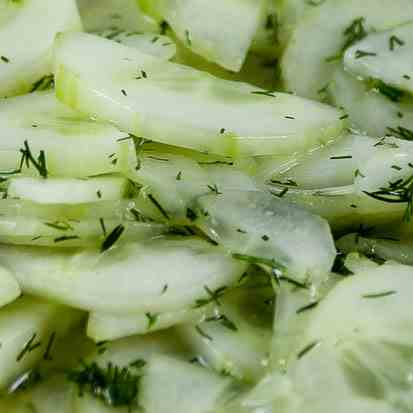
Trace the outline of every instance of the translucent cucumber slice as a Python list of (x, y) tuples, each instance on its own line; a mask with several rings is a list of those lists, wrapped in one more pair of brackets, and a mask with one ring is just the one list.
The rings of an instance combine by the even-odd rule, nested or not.
[[(412, 170), (411, 166), (413, 159), (413, 143), (392, 137), (388, 137), (377, 140), (366, 137), (360, 137), (354, 141), (353, 147), (355, 167), (358, 172), (355, 177), (355, 187), (361, 192), (366, 192), (374, 195), (376, 192), (379, 197), (381, 191), (386, 188), (391, 192), (391, 184), (395, 182), (402, 182), (409, 178), (412, 174)], [(386, 199), (385, 193), (383, 198)]]
[(111, 233), (121, 226), (123, 230), (119, 244), (123, 244), (127, 242), (146, 241), (168, 232), (166, 225), (149, 222), (141, 222), (125, 221), (117, 219), (94, 218), (80, 221), (64, 218), (59, 218), (55, 219), (51, 217), (44, 219), (35, 217), (13, 216), (8, 217), (0, 217), (0, 242), (7, 244), (34, 246), (45, 246), (53, 248), (61, 248), (66, 249), (76, 247), (81, 247), (100, 248)]
[[(23, 156), (20, 150), (28, 150), (36, 160), (43, 150), (45, 160), (44, 164), (45, 174), (54, 176), (81, 177), (119, 171), (127, 162), (127, 157), (129, 142), (121, 140), (128, 136), (109, 124), (96, 122), (69, 109), (57, 101), (53, 92), (40, 92), (4, 100), (0, 104), (0, 124), (2, 128), (3, 137), (0, 147), (0, 175), (11, 176), (17, 173)], [(22, 173), (37, 176), (41, 172), (39, 168), (35, 168), (32, 162), (23, 162)]]
[[(207, 413), (213, 410), (221, 399), (225, 397), (228, 392), (231, 385), (231, 379), (220, 376), (203, 367), (169, 357), (159, 355), (151, 358), (146, 366), (141, 383), (141, 393), (140, 398), (142, 406), (147, 412), (156, 413), (168, 413), (174, 410), (189, 413)], [(159, 389), (162, 389), (162, 398), (159, 394)]]
[[(367, 270), (376, 268), (379, 265), (371, 259), (369, 259), (363, 255), (356, 252), (351, 252), (347, 254), (344, 263), (345, 267), (350, 271), (355, 274)], [(340, 244), (340, 248), (344, 245)], [(345, 252), (345, 248), (343, 248), (343, 252)]]
[(320, 92), (331, 79), (334, 72), (340, 63), (342, 50), (353, 39), (358, 26), (361, 34), (360, 24), (366, 32), (374, 30), (386, 30), (410, 21), (413, 17), (413, 4), (408, 0), (366, 0), (362, 2), (355, 0), (334, 0), (323, 2), (308, 12), (297, 24), (291, 36), (282, 61), (282, 72), (286, 89), (306, 97), (316, 99), (323, 98)]
[(44, 76), (51, 73), (51, 65), (50, 54), (55, 35), (59, 32), (81, 30), (81, 24), (75, 0), (63, 0), (59, 2), (52, 1), (33, 0), (29, 1), (5, 1), (1, 7), (2, 19), (0, 34), (1, 63), (0, 68), (0, 97), (6, 97), (29, 92), (33, 89), (35, 83)]
[(363, 237), (358, 234), (348, 234), (337, 241), (338, 248), (344, 253), (350, 253), (356, 251), (370, 257), (374, 258), (380, 262), (389, 260), (408, 265), (413, 265), (413, 256), (411, 252), (413, 244), (410, 240), (402, 240), (390, 237), (388, 239), (377, 237)]
[(176, 327), (184, 341), (188, 343), (191, 350), (205, 362), (219, 373), (228, 374), (239, 379), (252, 382), (262, 376), (268, 363), (272, 332), (273, 292), (271, 288), (259, 287), (241, 287), (230, 292), (224, 297), (219, 299), (219, 303), (216, 313), (197, 324), (189, 324)]
[[(55, 67), (58, 98), (70, 106), (94, 116), (113, 120), (122, 129), (155, 141), (220, 154), (234, 154), (257, 155), (278, 153), (283, 154), (315, 148), (337, 137), (344, 126), (340, 113), (335, 109), (291, 95), (264, 91), (242, 83), (225, 81), (187, 67), (165, 62), (110, 41), (86, 34), (66, 34), (59, 36), (55, 49)], [(103, 66), (107, 69), (103, 72), (96, 69)]]
[(400, 135), (413, 129), (413, 103), (408, 99), (405, 101), (395, 102), (383, 95), (376, 89), (371, 89), (363, 82), (355, 78), (340, 67), (333, 75), (333, 79), (329, 85), (328, 92), (335, 104), (343, 108), (348, 115), (353, 128), (368, 134), (370, 136)]
[(103, 253), (95, 250), (73, 251), (52, 251), (48, 249), (33, 248), (1, 247), (0, 254), (5, 266), (15, 274), (24, 291), (52, 299), (80, 308), (95, 311), (125, 314), (133, 312), (147, 313), (156, 320), (156, 314), (194, 306), (197, 300), (210, 297), (209, 293), (234, 284), (245, 270), (245, 264), (226, 256), (219, 248), (199, 239), (189, 237), (173, 239), (160, 239), (144, 243), (129, 243), (111, 248)]
[(213, 183), (208, 174), (196, 161), (182, 156), (154, 152), (148, 152), (138, 159), (138, 164), (136, 164), (136, 159), (132, 159), (132, 164), (129, 174), (130, 179), (142, 186), (140, 194), (143, 198), (152, 203), (166, 220), (173, 219), (178, 222), (186, 222), (188, 218), (189, 209), (192, 205), (194, 200), (201, 195), (211, 192), (211, 188), (214, 188)]
[(372, 78), (381, 80), (387, 84), (413, 94), (413, 65), (410, 58), (412, 53), (413, 31), (413, 24), (409, 23), (387, 31), (371, 34), (347, 50), (344, 56), (344, 64), (347, 69), (357, 76), (360, 76), (366, 79)]
[(358, 136), (349, 134), (340, 139), (332, 144), (303, 156), (292, 157), (288, 158), (276, 157), (260, 157), (258, 161), (258, 175), (266, 181), (271, 181), (289, 186), (295, 186), (305, 189), (316, 189), (327, 188), (333, 186), (344, 186), (353, 184), (355, 170), (352, 145), (354, 140), (358, 139)]
[(102, 201), (114, 201), (122, 199), (126, 193), (127, 187), (127, 180), (119, 176), (103, 176), (101, 177), (82, 179), (68, 179), (52, 178), (48, 179), (19, 177), (10, 179), (8, 184), (7, 193), (8, 197), (30, 201), (42, 204), (73, 204), (92, 203)]
[(68, 330), (79, 322), (82, 316), (79, 312), (65, 307), (45, 302), (29, 297), (24, 297), (0, 310), (0, 329), (2, 340), (2, 345), (0, 349), (0, 359), (2, 367), (0, 375), (0, 386), (3, 390), (22, 374), (26, 372), (43, 358), (49, 341), (52, 334), (58, 337), (64, 336)]
[(155, 20), (143, 13), (136, 0), (77, 0), (80, 14), (83, 25), (86, 31), (95, 32), (105, 30), (120, 30), (157, 33), (161, 29)]
[[(198, 201), (198, 219), (195, 223), (213, 239), (224, 246), (237, 257), (253, 263), (263, 264), (277, 269), (298, 281), (318, 285), (327, 277), (331, 269), (336, 253), (328, 224), (324, 220), (269, 193), (256, 191), (228, 191), (221, 194), (214, 194), (201, 197)], [(298, 248), (301, 254), (296, 254)]]
[(271, 186), (270, 190), (277, 195), (294, 204), (301, 206), (315, 214), (321, 216), (328, 221), (332, 228), (337, 233), (342, 233), (346, 231), (356, 230), (361, 227), (395, 223), (399, 226), (402, 221), (406, 210), (406, 204), (385, 202), (375, 199), (365, 194), (361, 194), (352, 186), (333, 188), (328, 188), (320, 190), (299, 190), (290, 187), (285, 194), (285, 187), (277, 187)]
[(231, 71), (239, 71), (244, 62), (246, 56), (265, 11), (265, 0), (211, 0), (206, 3), (201, 0), (191, 0), (187, 1), (177, 0), (144, 0), (140, 2), (154, 14), (167, 21), (181, 41), (189, 48), (206, 59), (216, 63)]
[(146, 334), (155, 331), (167, 329), (176, 325), (187, 323), (198, 323), (213, 315), (214, 311), (214, 306), (209, 306), (198, 308), (189, 308), (181, 310), (158, 314), (155, 320), (147, 314), (138, 313), (121, 315), (102, 313), (90, 313), (87, 326), (87, 335), (97, 342), (109, 340), (113, 340), (137, 334)]
[(17, 282), (10, 272), (5, 269), (1, 267), (0, 270), (0, 308), (12, 302), (20, 296), (21, 292), (20, 288)]
[(113, 40), (119, 43), (129, 47), (135, 48), (141, 52), (157, 57), (163, 60), (169, 60), (176, 56), (176, 44), (172, 39), (166, 36), (158, 34), (148, 33), (143, 34), (132, 31), (121, 31), (117, 29), (110, 30), (106, 30), (99, 33), (102, 37)]
[[(72, 396), (70, 387), (64, 374), (60, 373), (52, 373), (45, 378), (41, 378), (40, 383), (33, 383), (33, 387), (25, 390), (23, 382), (19, 392), (15, 392), (6, 399), (17, 409), (23, 409), (27, 407), (29, 413), (33, 412), (33, 410), (45, 413), (51, 413), (55, 412), (56, 406), (59, 406), (59, 412), (64, 413), (73, 413)], [(11, 413), (15, 413), (15, 410), (5, 408), (4, 412)], [(26, 412), (26, 410), (17, 410), (16, 412), (21, 413)], [(3, 408), (3, 406), (0, 401), (0, 408)]]

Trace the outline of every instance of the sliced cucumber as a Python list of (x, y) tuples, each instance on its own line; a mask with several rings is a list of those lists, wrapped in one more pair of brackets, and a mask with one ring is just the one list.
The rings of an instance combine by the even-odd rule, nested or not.
[(20, 296), (21, 292), (20, 288), (17, 282), (10, 272), (0, 266), (0, 308), (12, 302)]
[(0, 68), (0, 97), (6, 97), (29, 92), (36, 87), (36, 82), (44, 76), (52, 72), (50, 53), (55, 35), (59, 32), (81, 30), (80, 18), (77, 9), (75, 0), (63, 0), (59, 2), (52, 1), (31, 0), (29, 1), (4, 1), (1, 7), (2, 19), (0, 34), (1, 63)]
[[(328, 224), (324, 220), (269, 193), (256, 191), (229, 191), (222, 194), (215, 194), (202, 197), (198, 200), (199, 208), (197, 225), (213, 239), (223, 245), (239, 258), (261, 264), (265, 264), (286, 272), (288, 276), (305, 283), (309, 282), (318, 285), (327, 277), (331, 269), (336, 253)], [(296, 254), (298, 248), (301, 254)]]
[(136, 0), (77, 0), (83, 25), (86, 31), (95, 32), (105, 30), (120, 30), (144, 32), (151, 32), (155, 33), (159, 32), (160, 28), (157, 22), (142, 12)]
[(377, 237), (363, 237), (358, 234), (348, 234), (338, 240), (337, 245), (342, 252), (347, 253), (357, 251), (365, 255), (380, 260), (378, 261), (388, 260), (396, 261), (403, 264), (409, 265), (413, 265), (413, 256), (411, 252), (413, 244), (410, 240), (401, 240), (389, 237), (389, 239)]
[(355, 167), (358, 172), (355, 177), (355, 187), (361, 192), (374, 193), (385, 188), (391, 188), (391, 183), (406, 180), (412, 175), (412, 170), (411, 166), (413, 159), (413, 144), (407, 141), (390, 137), (383, 138), (378, 140), (365, 137), (359, 137), (354, 143), (353, 147)]
[(0, 312), (0, 334), (2, 338), (2, 345), (0, 349), (0, 359), (2, 368), (0, 374), (0, 387), (4, 389), (7, 386), (12, 385), (13, 380), (17, 379), (19, 375), (25, 373), (39, 361), (43, 358), (49, 342), (51, 335), (59, 337), (65, 335), (69, 329), (80, 321), (82, 314), (77, 311), (61, 306), (45, 302), (29, 297), (24, 297), (4, 308)]
[(242, 66), (265, 11), (265, 0), (211, 0), (207, 3), (201, 0), (191, 0), (187, 1), (175, 0), (143, 0), (142, 2), (150, 12), (167, 21), (181, 41), (189, 48), (206, 59), (216, 63), (227, 69), (238, 72)]
[(95, 341), (115, 340), (121, 338), (137, 334), (146, 334), (150, 332), (167, 329), (173, 326), (185, 323), (196, 323), (201, 322), (206, 318), (214, 313), (214, 306), (209, 306), (198, 308), (189, 308), (182, 310), (158, 314), (155, 323), (150, 315), (141, 313), (133, 314), (117, 315), (102, 313), (90, 313), (87, 326), (87, 335)]
[[(8, 176), (18, 169), (22, 158), (21, 149), (28, 151), (25, 142), (35, 160), (44, 151), (45, 163), (45, 169), (48, 175), (75, 177), (81, 177), (119, 171), (126, 163), (130, 142), (121, 140), (128, 136), (111, 125), (96, 122), (69, 109), (57, 101), (52, 92), (39, 92), (28, 95), (4, 100), (0, 104), (0, 124), (2, 128), (3, 137), (0, 147), (0, 174)], [(22, 172), (26, 174), (39, 175), (39, 168), (35, 168), (32, 162), (24, 162)]]
[(163, 60), (169, 60), (176, 56), (176, 45), (173, 40), (166, 36), (158, 34), (148, 33), (143, 34), (131, 31), (122, 31), (115, 29), (107, 30), (99, 33), (102, 37), (113, 40), (119, 43), (129, 47), (135, 48), (141, 52), (154, 56)]
[(363, 82), (346, 73), (343, 69), (339, 68), (335, 73), (328, 89), (329, 94), (336, 105), (342, 107), (349, 116), (353, 128), (366, 133), (371, 136), (384, 136), (398, 131), (399, 127), (409, 129), (413, 129), (413, 103), (408, 100), (405, 102), (393, 102), (385, 96), (379, 93), (378, 89), (371, 89)]
[(306, 13), (310, 11), (315, 7), (321, 4), (322, 0), (307, 1), (303, 0), (279, 0), (277, 6), (278, 4), (279, 28), (279, 34), (281, 43), (284, 48), (287, 44), (288, 40), (298, 22), (304, 17)]
[[(188, 209), (192, 204), (194, 199), (199, 196), (210, 192), (213, 184), (206, 171), (201, 168), (194, 160), (180, 156), (160, 153), (148, 153), (138, 160), (138, 166), (132, 165), (129, 178), (143, 186), (140, 195), (157, 206), (163, 216), (164, 219), (174, 219), (175, 221), (186, 222), (188, 214)], [(131, 161), (136, 165), (136, 160)]]
[(375, 268), (379, 265), (377, 263), (369, 259), (363, 255), (355, 252), (350, 252), (346, 257), (344, 263), (345, 267), (350, 271), (356, 274), (360, 272)]
[(305, 208), (315, 214), (319, 215), (328, 220), (334, 231), (338, 233), (347, 231), (356, 230), (362, 227), (382, 224), (397, 223), (399, 226), (402, 221), (406, 208), (406, 204), (384, 202), (373, 198), (365, 194), (361, 194), (352, 186), (333, 188), (328, 188), (321, 190), (297, 190), (291, 187), (285, 194), (285, 187), (276, 187), (272, 186), (270, 190), (280, 196), (284, 193), (283, 198), (290, 202)]
[[(23, 388), (11, 395), (8, 399), (16, 406), (28, 408), (30, 413), (36, 412), (47, 413), (52, 413), (56, 412), (56, 406), (59, 406), (59, 413), (73, 413), (72, 398), (70, 387), (64, 374), (60, 373), (53, 373), (45, 378), (42, 376), (39, 383), (32, 384), (33, 388), (25, 389), (24, 387), (24, 383), (22, 383)], [(5, 409), (4, 411), (8, 413), (14, 413), (14, 410)], [(0, 400), (0, 408), (4, 408), (3, 407)]]
[(113, 219), (97, 218), (79, 221), (64, 218), (52, 219), (42, 219), (30, 217), (0, 217), (0, 240), (2, 243), (9, 244), (33, 246), (45, 246), (54, 248), (93, 247), (100, 247), (104, 241), (117, 227), (122, 226), (123, 232), (119, 244), (136, 241), (146, 241), (169, 231), (165, 225), (148, 222), (136, 222)]
[[(72, 107), (98, 117), (112, 120), (123, 129), (140, 136), (165, 143), (221, 154), (237, 154), (256, 155), (277, 153), (282, 154), (308, 150), (317, 147), (337, 137), (344, 125), (337, 110), (287, 94), (273, 94), (242, 83), (225, 81), (183, 66), (161, 61), (110, 41), (86, 34), (65, 34), (58, 37), (55, 49), (55, 66), (58, 98)], [(107, 69), (103, 72), (96, 69), (103, 66)]]
[(127, 180), (119, 176), (104, 176), (100, 177), (83, 179), (64, 179), (54, 178), (48, 179), (19, 177), (10, 179), (7, 190), (7, 196), (11, 198), (15, 198), (34, 202), (42, 204), (73, 204), (92, 203), (102, 201), (113, 201), (122, 199), (126, 193), (127, 187)]
[[(154, 413), (168, 413), (172, 411), (181, 411), (187, 413), (207, 413), (212, 411), (222, 399), (227, 396), (231, 384), (231, 380), (227, 378), (219, 376), (203, 367), (169, 357), (160, 356), (154, 356), (150, 359), (146, 368), (141, 383), (141, 393), (140, 398), (142, 406), (147, 412)], [(162, 389), (162, 396), (160, 397), (159, 389)]]
[(58, 252), (47, 249), (1, 247), (0, 255), (6, 267), (10, 268), (22, 286), (23, 291), (49, 298), (80, 308), (95, 311), (115, 313), (123, 313), (138, 312), (147, 313), (156, 318), (157, 313), (172, 311), (196, 305), (196, 300), (208, 298), (209, 292), (232, 285), (238, 279), (245, 269), (245, 264), (236, 261), (222, 253), (219, 248), (199, 239), (187, 237), (174, 239), (161, 239), (143, 244), (132, 243), (112, 248), (102, 254), (95, 250)]
[(332, 144), (303, 156), (285, 158), (275, 157), (261, 157), (258, 161), (258, 175), (266, 181), (271, 180), (274, 182), (284, 183), (288, 186), (297, 186), (304, 189), (319, 189), (334, 186), (338, 186), (352, 185), (354, 178), (354, 173), (355, 169), (353, 155), (353, 141), (359, 138), (358, 136), (349, 134)]
[[(315, 99), (319, 99), (323, 96), (319, 93), (331, 79), (334, 72), (340, 63), (340, 52), (350, 37), (351, 31), (347, 34), (343, 33), (358, 19), (363, 18), (363, 27), (368, 31), (389, 29), (413, 19), (413, 4), (408, 0), (365, 0), (361, 2), (357, 0), (333, 0), (324, 2), (313, 8), (299, 21), (292, 34), (282, 62), (282, 71), (286, 89), (294, 92), (301, 96)], [(334, 60), (335, 55), (338, 59)]]
[(347, 50), (344, 56), (344, 64), (346, 68), (354, 74), (362, 77), (366, 79), (372, 78), (381, 80), (387, 84), (413, 94), (413, 65), (410, 58), (413, 50), (411, 45), (413, 41), (413, 24), (409, 23), (387, 31), (371, 34)]
[(243, 287), (233, 290), (226, 296), (219, 300), (220, 304), (215, 315), (208, 317), (205, 321), (198, 324), (190, 324), (177, 327), (185, 342), (189, 344), (193, 352), (219, 373), (225, 373), (246, 381), (253, 381), (262, 376), (268, 363), (272, 331), (273, 295), (272, 289), (261, 287)]

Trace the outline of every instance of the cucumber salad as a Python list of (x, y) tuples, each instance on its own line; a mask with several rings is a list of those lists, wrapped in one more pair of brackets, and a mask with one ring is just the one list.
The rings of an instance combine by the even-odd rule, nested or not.
[(413, 0), (0, 0), (0, 413), (413, 413), (413, 86)]

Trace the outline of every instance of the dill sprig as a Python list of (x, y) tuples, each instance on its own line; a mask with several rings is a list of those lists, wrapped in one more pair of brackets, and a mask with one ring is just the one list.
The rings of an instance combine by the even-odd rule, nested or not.
[(23, 166), (27, 166), (25, 167), (29, 169), (32, 164), (38, 172), (41, 177), (46, 178), (48, 177), (48, 173), (46, 161), (46, 157), (45, 153), (42, 149), (36, 159), (30, 148), (27, 139), (24, 142), (24, 147), (20, 149), (21, 156), (19, 168), (13, 171), (6, 173), (1, 173), (9, 175), (17, 174), (22, 172)]
[(413, 141), (413, 130), (400, 126), (396, 127), (398, 128), (387, 127), (388, 134), (395, 137), (400, 139), (409, 141)]
[(353, 20), (350, 25), (345, 28), (343, 32), (345, 39), (344, 43), (339, 53), (335, 55), (326, 58), (326, 62), (331, 62), (336, 61), (342, 58), (344, 54), (347, 49), (363, 39), (368, 35), (368, 33), (365, 27), (365, 17), (360, 17)]
[(407, 204), (403, 219), (404, 222), (410, 222), (411, 218), (413, 214), (413, 174), (411, 176), (405, 179), (400, 179), (394, 182), (390, 182), (387, 187), (380, 188), (378, 191), (370, 192), (364, 191), (365, 194), (377, 200), (389, 203), (403, 204), (403, 203)]
[(125, 230), (125, 226), (121, 224), (120, 224), (114, 228), (106, 237), (103, 242), (101, 246), (101, 251), (102, 253), (106, 251), (112, 247), (119, 239)]
[(67, 375), (68, 380), (77, 384), (80, 397), (86, 392), (103, 401), (106, 405), (116, 407), (126, 406), (131, 407), (137, 405), (138, 388), (139, 382), (141, 376), (131, 372), (128, 367), (121, 367), (108, 363), (106, 368), (100, 367), (96, 362), (90, 364), (82, 363), (82, 368), (78, 370), (72, 370)]
[(405, 92), (401, 90), (387, 84), (381, 80), (372, 78), (367, 81), (367, 85), (369, 89), (373, 89), (375, 90), (393, 102), (397, 103), (401, 101), (405, 95)]
[(205, 306), (213, 302), (217, 305), (219, 306), (221, 305), (220, 298), (224, 295), (228, 288), (228, 287), (224, 286), (216, 289), (217, 290), (211, 290), (208, 286), (204, 286), (204, 289), (208, 295), (208, 298), (196, 299), (194, 308), (200, 308)]

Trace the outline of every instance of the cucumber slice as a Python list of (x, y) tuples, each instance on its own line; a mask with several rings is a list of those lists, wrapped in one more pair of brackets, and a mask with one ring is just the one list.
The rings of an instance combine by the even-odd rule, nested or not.
[(58, 337), (65, 335), (70, 328), (79, 322), (82, 316), (79, 312), (65, 307), (45, 302), (29, 297), (24, 297), (4, 308), (0, 312), (0, 334), (2, 338), (2, 345), (0, 349), (0, 360), (2, 368), (0, 374), (0, 388), (4, 388), (12, 384), (13, 380), (17, 379), (19, 375), (25, 373), (39, 361), (43, 358), (49, 341), (52, 334)]
[[(20, 150), (25, 148), (25, 140), (34, 158), (38, 157), (41, 151), (45, 153), (45, 168), (50, 175), (73, 177), (81, 177), (119, 171), (127, 161), (127, 154), (130, 142), (121, 140), (128, 136), (121, 132), (112, 125), (93, 121), (69, 109), (57, 101), (53, 92), (39, 92), (28, 95), (4, 100), (0, 104), (0, 124), (2, 128), (4, 138), (0, 145), (0, 155), (1, 175), (8, 176), (18, 169), (22, 156)], [(22, 171), (25, 174), (39, 175), (39, 171), (29, 162), (29, 168), (24, 163)]]
[[(59, 36), (55, 49), (55, 66), (58, 98), (70, 106), (91, 115), (112, 120), (124, 130), (156, 141), (213, 153), (257, 155), (278, 153), (282, 154), (308, 150), (317, 147), (337, 137), (344, 125), (337, 110), (287, 94), (273, 94), (245, 84), (218, 79), (190, 68), (159, 60), (113, 42), (90, 35), (73, 33)], [(98, 71), (96, 67), (106, 67), (106, 72)], [(176, 108), (171, 112), (170, 107)]]
[(318, 1), (316, 0), (312, 1), (298, 0), (280, 0), (278, 3), (279, 29), (279, 35), (282, 46), (286, 46), (287, 42), (293, 31), (298, 22), (304, 17), (306, 13), (310, 11), (315, 7), (321, 4), (322, 0)]
[(175, 0), (143, 0), (142, 2), (150, 12), (167, 21), (181, 41), (189, 48), (206, 59), (216, 63), (229, 70), (237, 72), (241, 69), (265, 10), (265, 0), (211, 0), (206, 3), (201, 0), (191, 0), (187, 1)]
[[(192, 364), (169, 357), (163, 356), (153, 356), (149, 361), (141, 382), (141, 393), (140, 398), (142, 406), (147, 412), (156, 413), (168, 413), (172, 411), (181, 411), (187, 413), (207, 413), (213, 410), (221, 400), (227, 396), (230, 387), (232, 383), (230, 379), (219, 376), (203, 367)], [(163, 390), (160, 398), (159, 389)]]
[(361, 192), (365, 192), (373, 194), (386, 188), (391, 189), (391, 183), (406, 180), (412, 175), (412, 171), (411, 164), (413, 160), (413, 144), (407, 141), (390, 137), (383, 138), (378, 140), (365, 137), (359, 137), (354, 143), (353, 148), (355, 165), (358, 172), (355, 178), (355, 187)]
[(111, 30), (106, 30), (98, 33), (103, 37), (110, 39), (129, 47), (135, 48), (141, 52), (165, 60), (171, 60), (176, 54), (176, 44), (168, 37), (163, 35), (147, 33), (142, 34), (131, 31), (120, 31), (116, 29)]
[[(5, 400), (10, 399), (10, 403), (16, 408), (28, 408), (30, 413), (37, 412), (48, 413), (52, 413), (56, 412), (56, 406), (59, 406), (59, 413), (73, 413), (72, 398), (71, 392), (64, 374), (54, 373), (45, 378), (43, 376), (39, 383), (34, 383), (34, 387), (26, 390), (21, 388), (19, 392), (13, 394)], [(13, 413), (14, 410), (5, 409), (4, 411), (8, 413)], [(0, 408), (4, 408), (3, 407), (0, 400)]]
[(120, 30), (158, 33), (160, 29), (159, 25), (155, 20), (143, 13), (136, 0), (77, 0), (82, 22), (86, 31), (95, 32), (106, 30)]
[(122, 199), (126, 193), (127, 187), (127, 180), (119, 176), (104, 176), (100, 177), (83, 179), (65, 179), (53, 178), (45, 180), (40, 178), (30, 178), (20, 177), (10, 179), (7, 190), (7, 196), (11, 198), (15, 198), (34, 202), (42, 204), (73, 204), (92, 203), (102, 201), (113, 201)]
[(123, 244), (127, 242), (146, 241), (156, 237), (167, 232), (169, 228), (164, 225), (150, 222), (138, 222), (124, 221), (116, 219), (97, 218), (79, 221), (64, 218), (52, 219), (49, 218), (45, 220), (40, 218), (26, 217), (0, 217), (0, 240), (2, 243), (9, 244), (33, 246), (45, 246), (53, 248), (65, 249), (76, 247), (100, 247), (106, 238), (120, 225), (124, 228), (119, 244)]
[(378, 264), (371, 260), (367, 258), (363, 255), (355, 252), (352, 252), (347, 255), (345, 259), (344, 264), (347, 269), (355, 274), (364, 271), (371, 269), (377, 268)]
[(87, 326), (87, 335), (96, 342), (109, 340), (113, 340), (137, 334), (146, 334), (150, 332), (167, 329), (173, 326), (186, 323), (199, 323), (214, 313), (214, 306), (207, 306), (200, 308), (189, 308), (181, 310), (158, 314), (156, 318), (156, 323), (153, 323), (153, 318), (146, 314), (138, 313), (134, 314), (116, 315), (104, 313), (90, 313)]
[[(15, 274), (24, 291), (52, 299), (80, 308), (98, 312), (123, 313), (140, 312), (149, 314), (155, 318), (157, 313), (173, 311), (195, 305), (196, 300), (209, 298), (209, 292), (232, 285), (238, 279), (245, 269), (245, 264), (236, 261), (222, 253), (218, 248), (205, 241), (189, 237), (172, 239), (159, 239), (143, 244), (131, 243), (110, 249), (103, 254), (95, 250), (55, 252), (49, 249), (21, 248), (2, 246), (0, 253), (5, 265)], [(168, 290), (162, 295), (166, 285)]]
[(304, 189), (316, 189), (327, 188), (333, 186), (343, 186), (353, 184), (355, 170), (352, 145), (354, 141), (358, 139), (358, 136), (349, 134), (330, 145), (301, 157), (290, 158), (270, 157), (262, 157), (259, 159), (258, 174), (264, 181), (270, 180), (274, 182), (284, 183), (288, 186), (297, 186)]
[[(336, 253), (328, 224), (322, 219), (313, 215), (302, 208), (297, 207), (266, 192), (250, 191), (229, 191), (222, 194), (207, 195), (198, 200), (199, 210), (196, 224), (212, 238), (238, 257), (254, 263), (265, 264), (284, 272), (296, 280), (305, 283), (309, 282), (317, 286), (327, 277), (331, 269)], [(301, 251), (298, 255), (297, 248)]]
[(215, 188), (206, 171), (201, 168), (194, 160), (180, 156), (160, 153), (150, 153), (145, 154), (138, 160), (138, 164), (135, 168), (136, 162), (134, 158), (129, 177), (130, 179), (143, 186), (140, 195), (150, 201), (157, 206), (164, 219), (168, 220), (173, 218), (176, 222), (187, 222), (188, 210), (196, 197), (211, 192), (211, 188)]
[[(331, 61), (331, 57), (339, 55), (342, 48), (350, 38), (351, 32), (347, 35), (344, 33), (357, 19), (364, 18), (363, 28), (368, 31), (389, 29), (413, 19), (413, 4), (408, 0), (366, 0), (362, 2), (358, 0), (333, 0), (324, 2), (306, 13), (304, 18), (299, 21), (291, 37), (282, 61), (282, 72), (286, 89), (308, 98), (318, 99), (322, 97), (320, 92), (331, 79), (334, 72), (339, 65), (339, 59)], [(305, 67), (305, 72), (301, 69)]]
[(220, 304), (215, 315), (198, 324), (181, 325), (177, 328), (184, 341), (188, 343), (193, 352), (218, 372), (228, 374), (242, 380), (253, 381), (262, 376), (268, 361), (272, 332), (273, 296), (272, 288), (258, 287), (242, 287), (233, 290), (226, 296), (219, 300)]
[(118, 407), (116, 408), (105, 405), (103, 402), (97, 399), (90, 395), (86, 394), (81, 397), (75, 396), (73, 404), (73, 413), (135, 413), (139, 413), (139, 410), (137, 408), (129, 407)]
[(50, 51), (56, 34), (63, 31), (74, 31), (81, 30), (80, 18), (77, 9), (75, 0), (63, 0), (59, 2), (52, 1), (33, 0), (29, 1), (5, 1), (1, 7), (2, 21), (0, 32), (0, 49), (2, 54), (0, 69), (0, 97), (6, 97), (29, 92), (36, 87), (36, 82), (44, 76), (51, 73)]
[(18, 298), (21, 294), (20, 288), (17, 282), (10, 272), (4, 268), (0, 267), (0, 308), (12, 302)]
[(387, 84), (413, 94), (413, 65), (410, 59), (413, 50), (411, 44), (413, 41), (413, 24), (409, 23), (384, 32), (370, 34), (370, 35), (347, 50), (344, 56), (344, 64), (347, 69), (354, 74), (367, 79), (372, 78), (381, 80)]
[(337, 247), (344, 253), (348, 253), (356, 251), (380, 261), (385, 260), (397, 261), (397, 262), (408, 265), (413, 265), (413, 257), (411, 253), (413, 244), (410, 240), (401, 240), (390, 237), (388, 238), (390, 239), (374, 237), (363, 237), (358, 234), (349, 234), (337, 240)]
[(353, 128), (366, 133), (371, 136), (383, 136), (396, 133), (404, 128), (408, 130), (413, 130), (413, 105), (411, 101), (393, 102), (385, 96), (379, 93), (377, 89), (370, 89), (366, 84), (350, 75), (340, 68), (333, 74), (333, 79), (328, 88), (329, 94), (336, 105), (342, 107), (349, 116)]
[(366, 226), (372, 226), (393, 223), (400, 225), (406, 210), (406, 205), (398, 203), (390, 203), (377, 200), (365, 194), (360, 194), (352, 186), (333, 188), (328, 188), (321, 190), (297, 190), (291, 187), (285, 194), (285, 188), (272, 186), (270, 190), (280, 196), (284, 192), (283, 198), (292, 203), (305, 208), (315, 214), (321, 216), (328, 221), (336, 233), (345, 233)]

